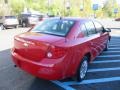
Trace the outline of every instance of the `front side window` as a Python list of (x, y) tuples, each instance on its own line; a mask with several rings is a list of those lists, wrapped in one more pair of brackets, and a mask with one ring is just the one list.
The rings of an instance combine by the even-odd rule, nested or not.
[(101, 33), (103, 31), (103, 27), (100, 23), (96, 22), (94, 22), (96, 29), (97, 33)]
[(45, 20), (39, 24), (34, 28), (30, 31), (32, 32), (36, 32), (46, 34), (50, 34), (60, 36), (66, 36), (67, 34), (73, 26), (75, 22), (76, 21), (71, 20), (67, 20), (55, 19), (49, 19)]
[(89, 21), (90, 22), (86, 22), (85, 25), (87, 29), (89, 35), (95, 34), (96, 33), (95, 28), (93, 22)]

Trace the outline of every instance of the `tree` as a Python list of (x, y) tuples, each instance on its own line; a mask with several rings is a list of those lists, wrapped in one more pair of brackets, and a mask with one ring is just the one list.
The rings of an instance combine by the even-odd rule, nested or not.
[(23, 0), (10, 0), (10, 5), (12, 9), (12, 10), (15, 15), (18, 14), (23, 11), (23, 9), (25, 6), (25, 1)]
[(108, 17), (112, 17), (114, 13), (113, 12), (116, 4), (116, 0), (107, 0), (102, 9), (105, 16), (107, 15)]
[[(26, 8), (36, 10), (41, 12), (42, 13), (50, 13), (55, 15), (59, 14), (63, 16), (63, 15), (67, 16), (69, 15), (71, 16), (86, 17), (92, 16), (94, 13), (94, 11), (92, 9), (92, 1), (90, 0), (10, 0), (11, 2), (10, 4), (13, 12), (15, 13), (13, 14), (18, 14), (24, 10), (24, 8)], [(113, 10), (114, 12), (114, 8), (119, 8), (120, 10), (120, 8), (117, 4), (115, 0), (106, 0), (106, 2), (104, 4), (103, 8), (98, 8), (100, 9), (96, 11), (97, 18), (98, 17), (113, 17), (114, 15)], [(68, 10), (66, 7), (66, 2), (69, 1), (70, 3), (70, 7)], [(82, 6), (83, 8), (83, 10), (79, 8)], [(52, 2), (47, 2), (50, 1)], [(118, 14), (119, 15), (120, 17), (120, 14)]]

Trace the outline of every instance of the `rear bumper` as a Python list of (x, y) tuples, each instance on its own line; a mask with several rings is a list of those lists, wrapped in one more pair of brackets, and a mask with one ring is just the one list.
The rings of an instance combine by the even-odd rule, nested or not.
[(26, 59), (22, 57), (16, 53), (12, 51), (12, 57), (14, 62), (18, 67), (27, 72), (31, 74), (40, 78), (46, 79), (49, 80), (56, 80), (65, 78), (65, 73), (64, 75), (65, 72), (63, 66), (61, 64), (63, 63), (49, 64), (45, 64), (40, 62), (36, 62)]
[(10, 25), (5, 24), (4, 26), (7, 27), (15, 27), (19, 24), (14, 24)]

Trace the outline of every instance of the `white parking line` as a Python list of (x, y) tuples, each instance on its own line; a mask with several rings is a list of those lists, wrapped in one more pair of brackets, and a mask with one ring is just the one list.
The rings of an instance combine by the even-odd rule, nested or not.
[(114, 63), (119, 62), (120, 64), (120, 60), (106, 60), (102, 61), (104, 60), (101, 60), (97, 61), (93, 61), (92, 63), (96, 64), (103, 63)]
[(109, 58), (109, 57), (113, 58), (116, 57), (120, 57), (120, 55), (100, 55), (102, 56), (97, 56), (97, 58), (102, 57)]
[(120, 67), (116, 67), (114, 68), (107, 68), (95, 69), (90, 69), (86, 72), (96, 72), (109, 71), (120, 70)]
[(109, 49), (114, 49), (115, 48), (120, 49), (120, 47), (109, 47)]
[(106, 53), (120, 53), (120, 51), (106, 51), (102, 52), (103, 54)]
[(120, 46), (120, 45), (110, 45), (108, 46), (113, 47)]
[(75, 85), (86, 84), (99, 83), (109, 82), (116, 81), (120, 81), (120, 77), (113, 77), (109, 78), (105, 78), (95, 79), (88, 80), (84, 80), (81, 82), (69, 81), (71, 82), (65, 82), (62, 84), (67, 85)]
[(113, 45), (117, 44), (120, 44), (119, 41), (114, 41), (116, 42), (112, 42), (108, 44), (115, 44)]
[(108, 50), (114, 50), (112, 51), (116, 50), (120, 50), (120, 48), (108, 48)]
[(113, 50), (120, 49), (120, 48), (108, 48), (108, 50)]
[(115, 40), (108, 42), (111, 43), (119, 43), (120, 39), (119, 40)]
[(120, 43), (109, 43), (109, 45), (120, 45)]
[(112, 41), (108, 44), (120, 44), (120, 40), (116, 41), (118, 40), (114, 41)]

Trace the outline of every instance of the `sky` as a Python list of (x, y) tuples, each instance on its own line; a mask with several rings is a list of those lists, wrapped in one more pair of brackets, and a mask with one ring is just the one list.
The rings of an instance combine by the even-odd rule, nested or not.
[[(107, 0), (92, 0), (93, 4), (98, 4), (102, 6)], [(120, 5), (120, 0), (116, 0), (119, 5)]]
[(95, 4), (101, 3), (100, 4), (105, 2), (107, 0), (93, 0), (91, 1)]
[(120, 5), (120, 0), (116, 0), (119, 5)]

